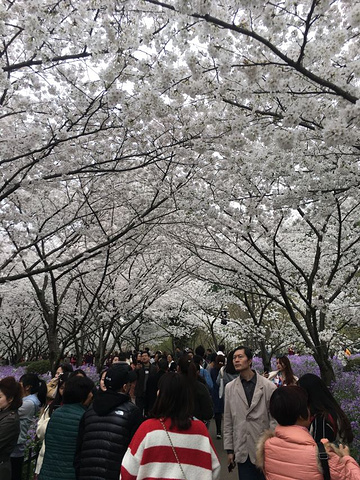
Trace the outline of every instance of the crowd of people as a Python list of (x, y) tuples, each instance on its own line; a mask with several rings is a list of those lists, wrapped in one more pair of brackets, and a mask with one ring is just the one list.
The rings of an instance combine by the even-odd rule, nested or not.
[[(124, 353), (115, 354), (100, 373), (97, 385), (80, 369), (74, 370), (70, 362), (63, 362), (47, 384), (35, 374), (24, 374), (18, 382), (12, 377), (0, 379), (0, 480), (22, 480), (26, 436), (34, 418), (38, 417), (36, 436), (42, 444), (37, 460), (34, 480), (102, 480), (189, 479), (216, 480), (220, 475), (220, 464), (217, 449), (224, 448), (227, 454), (229, 473), (237, 467), (239, 480), (291, 480), (309, 478), (316, 480), (360, 480), (360, 467), (350, 455), (348, 445), (354, 440), (350, 422), (323, 381), (315, 375), (307, 374), (297, 378), (286, 355), (278, 356), (275, 371), (261, 375), (252, 368), (252, 350), (246, 346), (240, 346), (226, 353), (223, 345), (216, 352), (206, 351), (200, 344), (195, 350), (177, 351), (172, 354), (157, 352), (152, 356), (148, 349), (133, 354), (131, 359)], [(210, 420), (215, 422), (216, 446), (209, 433)]]

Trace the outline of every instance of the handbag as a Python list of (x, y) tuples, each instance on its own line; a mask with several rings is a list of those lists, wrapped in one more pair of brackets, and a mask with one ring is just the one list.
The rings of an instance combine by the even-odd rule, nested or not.
[(177, 454), (173, 444), (170, 436), (163, 421), (164, 420), (159, 419), (162, 426), (167, 435), (168, 438), (173, 452), (176, 460), (179, 466), (184, 480), (186, 480), (186, 477), (182, 466), (180, 462)]

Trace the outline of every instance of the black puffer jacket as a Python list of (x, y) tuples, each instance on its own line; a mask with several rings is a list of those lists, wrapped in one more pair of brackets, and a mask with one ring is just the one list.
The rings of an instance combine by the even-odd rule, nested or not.
[(104, 392), (100, 391), (95, 397), (92, 405), (82, 418), (79, 429), (77, 451), (74, 463), (78, 480), (119, 480), (121, 462), (133, 435), (143, 419), (139, 409), (130, 400), (128, 395), (108, 390)]

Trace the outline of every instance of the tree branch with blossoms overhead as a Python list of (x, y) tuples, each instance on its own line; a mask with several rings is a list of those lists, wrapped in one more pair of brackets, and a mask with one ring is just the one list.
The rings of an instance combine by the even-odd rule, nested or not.
[[(302, 64), (308, 31), (310, 27), (310, 19), (319, 0), (313, 0), (307, 21), (307, 28), (304, 36), (304, 40), (298, 60), (294, 60), (284, 53), (269, 40), (260, 35), (254, 31), (245, 28), (239, 25), (225, 21), (207, 14), (193, 13), (189, 13), (190, 17), (203, 20), (212, 25), (252, 38), (264, 46), (287, 65), (302, 75), (321, 87), (327, 88), (329, 92), (322, 89), (322, 94), (333, 92), (340, 97), (354, 104), (360, 99), (343, 88), (328, 80), (317, 75), (306, 68)], [(145, 2), (160, 6), (171, 11), (177, 11), (175, 7), (169, 4), (155, 0), (144, 0)]]

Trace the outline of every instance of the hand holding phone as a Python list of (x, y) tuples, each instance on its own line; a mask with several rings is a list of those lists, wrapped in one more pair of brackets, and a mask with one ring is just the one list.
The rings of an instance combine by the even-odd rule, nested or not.
[(236, 466), (236, 462), (234, 461), (232, 461), (232, 462), (228, 464), (228, 472), (231, 473)]

